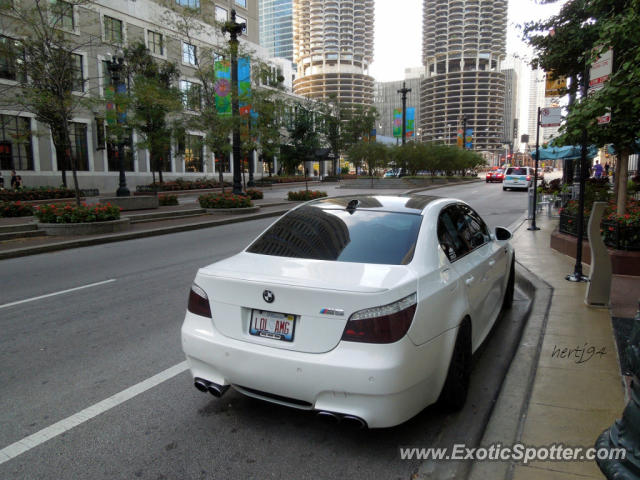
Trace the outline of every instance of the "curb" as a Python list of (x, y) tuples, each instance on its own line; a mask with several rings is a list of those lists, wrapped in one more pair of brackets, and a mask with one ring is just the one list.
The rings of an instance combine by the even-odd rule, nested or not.
[[(532, 306), (520, 341), (491, 412), (490, 417), (479, 445), (487, 447), (492, 444), (513, 445), (521, 440), (544, 338), (553, 294), (553, 287), (537, 276), (516, 260), (520, 276), (520, 285), (526, 293), (532, 296)], [(469, 466), (467, 480), (502, 479), (512, 479), (515, 463), (504, 461), (482, 462), (476, 461)]]
[(46, 245), (8, 250), (0, 253), (0, 260), (63, 250), (73, 248), (77, 248), (141, 238), (156, 236), (219, 226), (247, 221), (272, 217), (286, 213), (290, 209), (282, 209), (273, 211), (249, 215), (242, 217), (225, 219), (159, 228), (135, 232), (131, 232), (99, 237), (88, 239), (80, 239), (54, 243)]

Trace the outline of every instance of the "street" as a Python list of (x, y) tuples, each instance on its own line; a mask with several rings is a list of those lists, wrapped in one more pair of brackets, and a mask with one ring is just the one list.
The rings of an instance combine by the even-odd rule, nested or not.
[[(274, 220), (265, 219), (214, 228), (0, 261), (3, 283), (0, 299), (0, 478), (154, 478), (410, 478), (420, 462), (399, 460), (398, 446), (432, 447), (442, 438), (467, 439), (470, 416), (481, 416), (489, 410), (516, 345), (530, 301), (517, 291), (515, 307), (499, 320), (490, 339), (476, 357), (470, 394), (463, 412), (447, 416), (432, 406), (404, 425), (388, 430), (356, 431), (320, 423), (312, 413), (290, 409), (248, 398), (231, 389), (221, 400), (197, 391), (184, 364), (179, 335), (189, 288), (198, 267), (237, 253)], [(510, 225), (524, 215), (526, 192), (503, 192), (500, 184), (476, 183), (424, 191), (425, 195), (452, 196), (469, 202), (491, 227)], [(99, 403), (96, 411), (74, 426), (68, 421), (53, 438), (26, 445), (22, 454), (4, 462), (1, 450)], [(138, 392), (110, 406), (102, 401), (142, 382)], [(142, 383), (172, 367), (176, 369), (149, 383)]]

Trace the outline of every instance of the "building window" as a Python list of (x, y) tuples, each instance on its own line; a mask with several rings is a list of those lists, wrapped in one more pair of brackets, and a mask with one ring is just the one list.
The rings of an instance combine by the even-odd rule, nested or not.
[(228, 19), (228, 13), (227, 9), (224, 8), (219, 6), (216, 6), (215, 11), (215, 20), (221, 23), (225, 23)]
[(199, 84), (185, 80), (180, 80), (180, 89), (182, 93), (183, 105), (188, 110), (196, 111), (200, 111), (202, 102), (201, 86)]
[(162, 34), (154, 31), (148, 30), (148, 47), (151, 53), (159, 55), (164, 55), (164, 43)]
[(185, 134), (183, 138), (179, 141), (178, 148), (179, 153), (184, 156), (185, 172), (203, 172), (203, 148), (202, 139), (200, 136)]
[(73, 78), (73, 91), (84, 92), (84, 83), (85, 83), (83, 67), (83, 56), (79, 54), (71, 54), (72, 58)]
[(0, 78), (17, 81), (23, 81), (24, 77), (22, 69), (24, 65), (24, 51), (19, 41), (0, 35)]
[(107, 43), (118, 44), (123, 44), (123, 23), (122, 21), (108, 16), (104, 16), (104, 24), (105, 40)]
[(0, 115), (0, 169), (5, 170), (33, 170), (33, 160), (30, 122), (29, 118), (6, 115)]
[(74, 9), (73, 4), (62, 0), (50, 0), (51, 6), (51, 11), (53, 23), (56, 27), (72, 31), (75, 29), (74, 14)]
[(235, 0), (235, 4), (244, 8), (248, 7), (247, 6), (247, 1), (245, 0)]
[[(108, 168), (109, 171), (119, 171), (118, 144), (115, 140), (112, 131), (108, 125), (107, 128), (107, 135), (109, 139), (107, 146)], [(133, 146), (133, 138), (131, 134), (124, 139), (124, 171), (134, 171)]]
[(182, 59), (183, 63), (194, 66), (198, 64), (197, 63), (196, 46), (188, 43), (183, 43)]
[(176, 0), (176, 4), (185, 7), (195, 9), (199, 9), (200, 7), (200, 0)]
[(76, 170), (81, 171), (89, 171), (88, 152), (87, 125), (83, 123), (70, 122), (70, 133), (71, 154), (76, 166)]
[(107, 92), (106, 91), (112, 84), (111, 71), (110, 73), (109, 64), (110, 62), (103, 60), (102, 63), (102, 82), (103, 92)]
[(236, 22), (241, 24), (244, 23), (244, 29), (242, 33), (245, 35), (247, 35), (248, 31), (248, 24), (246, 18), (241, 17), (243, 16), (236, 15)]

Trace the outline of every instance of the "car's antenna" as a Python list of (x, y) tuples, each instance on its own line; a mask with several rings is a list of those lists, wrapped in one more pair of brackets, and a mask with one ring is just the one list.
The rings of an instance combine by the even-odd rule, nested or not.
[(354, 200), (349, 201), (347, 205), (346, 210), (351, 214), (353, 214), (359, 205), (360, 203), (360, 201), (356, 199), (352, 199)]

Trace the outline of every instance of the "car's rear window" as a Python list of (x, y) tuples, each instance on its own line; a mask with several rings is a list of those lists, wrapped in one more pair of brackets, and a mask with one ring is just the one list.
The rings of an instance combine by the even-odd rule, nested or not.
[(342, 209), (323, 209), (311, 206), (304, 206), (290, 212), (275, 223), (246, 250), (251, 253), (286, 257), (362, 263), (400, 265), (409, 263), (412, 259), (420, 227), (422, 216), (414, 214), (376, 211), (356, 210), (351, 213)]
[(507, 175), (526, 175), (528, 174), (527, 169), (528, 168), (508, 168), (506, 172)]

